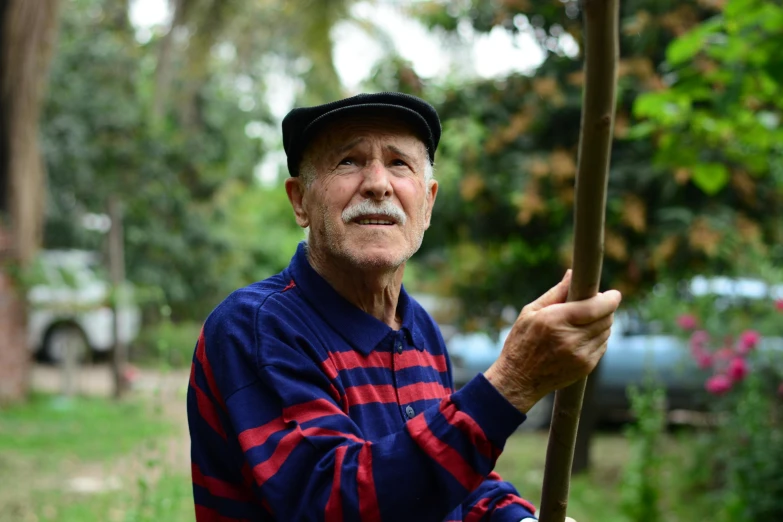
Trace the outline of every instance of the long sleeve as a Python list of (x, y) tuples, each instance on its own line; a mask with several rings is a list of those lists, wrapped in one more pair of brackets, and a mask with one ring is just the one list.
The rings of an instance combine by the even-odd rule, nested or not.
[[(265, 331), (241, 334), (242, 328), (208, 325), (196, 351), (189, 395), (196, 504), (202, 520), (265, 519), (308, 521), (395, 520), (440, 521), (465, 502), (473, 492), (482, 491), (471, 511), (479, 513), (489, 497), (488, 509), (503, 513), (502, 498), (492, 494), (492, 481), (486, 482), (506, 439), (524, 419), (481, 375), (457, 392), (403, 423), (389, 435), (374, 441), (365, 440), (359, 427), (349, 416), (350, 406), (344, 389), (340, 391), (301, 338), (287, 343)], [(236, 447), (244, 462), (217, 456), (214, 447)], [(361, 390), (363, 402), (372, 402), (375, 389)]]
[(506, 482), (496, 473), (492, 471), (479, 488), (474, 491), (463, 505), (463, 522), (518, 522), (525, 518), (534, 516), (535, 508), (526, 500), (520, 497), (518, 492), (510, 483)]

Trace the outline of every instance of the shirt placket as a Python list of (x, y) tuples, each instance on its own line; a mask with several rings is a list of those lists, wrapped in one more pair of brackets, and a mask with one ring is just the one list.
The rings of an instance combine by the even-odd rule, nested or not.
[[(405, 374), (401, 372), (401, 367), (400, 360), (406, 351), (411, 349), (402, 331), (395, 332), (393, 351), (392, 366), (394, 376), (395, 390), (400, 413), (404, 422), (405, 421), (412, 419), (417, 413), (411, 404), (403, 404), (400, 398), (399, 390), (400, 388), (414, 383), (405, 378)], [(412, 375), (409, 371), (407, 375)]]

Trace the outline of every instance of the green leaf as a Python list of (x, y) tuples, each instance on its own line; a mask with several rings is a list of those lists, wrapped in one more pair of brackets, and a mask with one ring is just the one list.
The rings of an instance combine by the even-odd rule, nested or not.
[(657, 126), (654, 122), (646, 121), (632, 126), (629, 130), (625, 138), (631, 140), (644, 138), (652, 134), (656, 130)]
[(654, 119), (662, 113), (668, 100), (668, 93), (662, 92), (648, 92), (638, 96), (634, 104), (633, 111), (635, 116), (639, 118), (644, 118), (646, 117)]
[(723, 24), (722, 18), (717, 17), (708, 21), (682, 36), (671, 43), (666, 52), (666, 60), (671, 65), (678, 65), (691, 59), (703, 48), (709, 35), (719, 30)]
[(692, 173), (692, 179), (695, 185), (708, 195), (713, 195), (720, 191), (728, 182), (729, 178), (729, 174), (725, 165), (718, 163), (706, 163), (694, 165)]

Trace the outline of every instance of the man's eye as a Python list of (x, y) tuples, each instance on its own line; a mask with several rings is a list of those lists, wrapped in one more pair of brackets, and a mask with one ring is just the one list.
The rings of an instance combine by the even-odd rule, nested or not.
[(349, 158), (344, 158), (346, 159), (342, 159), (339, 163), (339, 165), (354, 165), (355, 163), (353, 159)]
[(403, 160), (397, 159), (392, 161), (392, 165), (397, 166), (407, 166), (407, 165)]

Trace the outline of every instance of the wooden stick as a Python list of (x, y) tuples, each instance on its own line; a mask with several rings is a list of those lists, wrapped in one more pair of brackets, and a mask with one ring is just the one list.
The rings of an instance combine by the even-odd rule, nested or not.
[[(579, 147), (574, 220), (575, 231), (572, 280), (569, 289), (568, 302), (586, 299), (597, 294), (602, 269), (607, 184), (615, 113), (617, 66), (619, 51), (619, 0), (582, 0), (585, 31), (585, 82)], [(566, 516), (572, 463), (586, 380), (583, 379), (557, 392), (548, 443), (540, 512), (540, 522), (563, 522)]]

